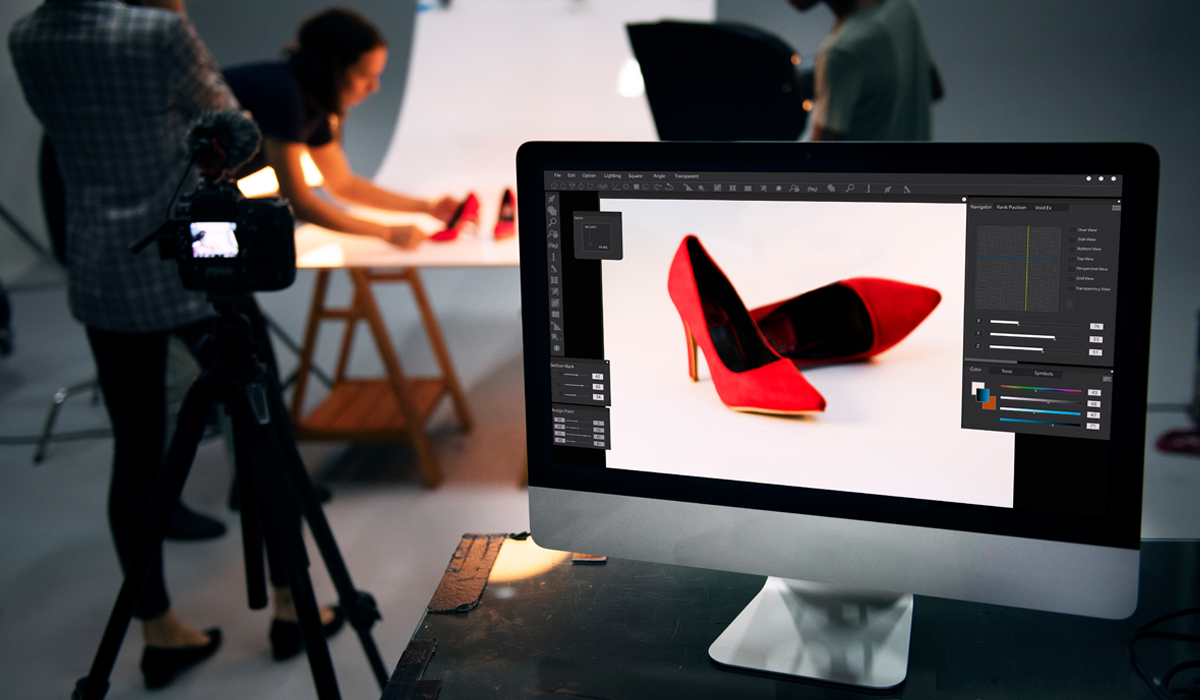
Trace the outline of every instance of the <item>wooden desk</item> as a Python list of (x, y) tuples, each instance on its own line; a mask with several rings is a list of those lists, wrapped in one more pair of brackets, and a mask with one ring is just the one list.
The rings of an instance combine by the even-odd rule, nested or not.
[[(375, 238), (337, 233), (309, 224), (296, 230), (297, 267), (316, 269), (317, 277), (300, 355), (296, 384), (290, 406), (298, 440), (369, 442), (411, 441), (416, 451), (425, 482), (432, 487), (441, 482), (440, 468), (424, 426), (441, 399), (448, 396), (463, 430), (471, 430), (472, 416), (441, 332), (420, 278), (420, 267), (498, 267), (519, 265), (517, 237), (499, 241), (492, 240), (490, 226), (484, 226), (477, 237), (466, 233), (451, 243), (425, 242), (415, 251), (403, 251)], [(375, 283), (408, 283), (441, 374), (421, 378), (406, 374), (397, 355), (372, 290)], [(329, 395), (313, 410), (304, 416), (304, 404), (320, 325), (327, 320), (345, 322), (333, 383)], [(348, 379), (347, 367), (357, 323), (366, 323), (385, 368), (384, 378)], [(339, 308), (326, 304), (330, 275), (337, 269), (346, 269), (354, 288), (350, 305)], [(383, 223), (399, 223), (415, 220), (412, 215), (357, 211)], [(423, 223), (425, 230), (436, 230), (433, 223)]]

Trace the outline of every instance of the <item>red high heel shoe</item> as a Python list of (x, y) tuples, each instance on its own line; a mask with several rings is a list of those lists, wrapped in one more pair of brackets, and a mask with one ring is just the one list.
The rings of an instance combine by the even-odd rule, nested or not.
[(703, 350), (718, 396), (727, 407), (740, 411), (789, 415), (819, 412), (825, 409), (825, 400), (805, 379), (793, 364), (775, 353), (767, 344), (751, 318), (737, 292), (694, 235), (688, 235), (682, 241), (671, 264), (668, 280), (669, 294), (683, 321), (688, 344), (689, 373), (693, 381), (698, 381), (696, 346)]
[(473, 192), (468, 194), (467, 198), (460, 204), (444, 230), (431, 235), (428, 239), (439, 242), (446, 242), (455, 240), (461, 231), (472, 225), (478, 225), (479, 200)]
[(506, 189), (503, 194), (497, 222), (494, 229), (494, 239), (501, 240), (512, 236), (516, 233), (515, 226), (515, 198), (510, 188)]
[(882, 353), (897, 344), (913, 331), (940, 304), (941, 294), (935, 289), (887, 279), (862, 277), (846, 279), (787, 300), (753, 309), (750, 313), (766, 340), (775, 351), (801, 367), (863, 359)]

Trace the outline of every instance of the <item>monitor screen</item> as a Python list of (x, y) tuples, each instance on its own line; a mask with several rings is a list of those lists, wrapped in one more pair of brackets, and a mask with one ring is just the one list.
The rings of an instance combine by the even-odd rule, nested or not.
[[(601, 315), (586, 320), (604, 329), (602, 349), (567, 334), (553, 314), (574, 322), (571, 305), (551, 309), (552, 360), (554, 441), (561, 461), (640, 471), (1006, 508), (1037, 498), (1017, 491), (1016, 441), (1044, 436), (1070, 441), (1077, 454), (1104, 460), (1110, 425), (1104, 399), (1110, 399), (1120, 212), (1119, 196), (1022, 201), (976, 196), (963, 201), (814, 201), (756, 198), (793, 189), (884, 190), (918, 186), (837, 182), (760, 173), (766, 184), (740, 184), (731, 173), (670, 173), (693, 199), (638, 198), (610, 190), (598, 193), (600, 215), (575, 211), (562, 227), (583, 244), (583, 252), (610, 250), (619, 229), (622, 255), (601, 258), (599, 287), (579, 291), (599, 295)], [(700, 344), (698, 380), (690, 381), (687, 341), (680, 312), (667, 290), (672, 262), (688, 235), (721, 268), (749, 311), (785, 302), (760, 328), (767, 345), (799, 370), (780, 374), (774, 381), (804, 377), (794, 390), (819, 394), (810, 411), (785, 416), (769, 399), (730, 410), (714, 387), (711, 364), (760, 338), (732, 336), (731, 309), (710, 308)], [(1103, 511), (1103, 470), (1085, 469), (1064, 507)], [(1062, 469), (1048, 453), (1019, 467), (1044, 476)], [(878, 335), (905, 337), (877, 355), (870, 350)], [(748, 372), (721, 373), (732, 383), (758, 381)], [(716, 291), (700, 287), (702, 303), (715, 304)], [(1037, 489), (1037, 480), (1021, 479), (1024, 489)], [(550, 304), (561, 297), (561, 286), (554, 285)], [(718, 199), (730, 187), (738, 193)]]
[[(900, 567), (969, 542), (1082, 545), (1132, 553), (1135, 602), (1150, 280), (1158, 164), (1150, 148), (1130, 146), (779, 144), (527, 144), (519, 158), (532, 534), (547, 546), (594, 544), (647, 559), (822, 580), (1061, 610), (1061, 606), (971, 589), (984, 569), (976, 555), (944, 558), (954, 585), (926, 582), (916, 569), (899, 578), (863, 572), (859, 563), (803, 561), (805, 533), (848, 533), (851, 545), (898, 525)], [(680, 511), (737, 528), (751, 550), (757, 537), (797, 547), (796, 558), (749, 555), (732, 541), (695, 555), (696, 526), (668, 522)], [(630, 533), (617, 535), (608, 512), (628, 505)], [(933, 531), (938, 543), (923, 554), (903, 547)], [(798, 518), (762, 520), (764, 512)]]

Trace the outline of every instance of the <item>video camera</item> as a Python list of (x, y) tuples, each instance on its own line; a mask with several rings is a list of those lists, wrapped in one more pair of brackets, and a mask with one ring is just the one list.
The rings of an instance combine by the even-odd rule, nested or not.
[(284, 289), (292, 284), (296, 276), (294, 230), (294, 219), (289, 202), (279, 197), (245, 198), (229, 175), (256, 153), (262, 135), (254, 122), (238, 112), (217, 112), (204, 115), (190, 129), (187, 138), (192, 164), (200, 169), (203, 179), (195, 190), (181, 196), (166, 220), (156, 231), (133, 247), (135, 254), (155, 239), (159, 242), (160, 257), (177, 261), (183, 286), (187, 289), (222, 294), (236, 294)]

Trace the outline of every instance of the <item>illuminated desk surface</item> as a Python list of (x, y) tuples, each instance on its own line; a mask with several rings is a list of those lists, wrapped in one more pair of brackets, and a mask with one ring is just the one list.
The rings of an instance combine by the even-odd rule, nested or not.
[[(449, 242), (424, 241), (415, 250), (405, 251), (376, 237), (335, 232), (312, 224), (304, 224), (297, 229), (295, 238), (298, 268), (344, 268), (459, 267), (516, 267), (519, 263), (519, 247), (516, 235), (498, 242), (491, 236), (496, 214), (484, 207), (478, 233), (461, 233), (456, 240)], [(393, 224), (414, 224), (429, 232), (441, 230), (436, 221), (428, 216), (387, 212), (355, 208), (351, 212), (380, 223)]]
[[(435, 486), (441, 481), (440, 469), (424, 425), (444, 396), (450, 399), (461, 427), (468, 432), (472, 426), (472, 417), (441, 332), (419, 276), (420, 267), (514, 267), (520, 262), (517, 236), (496, 242), (491, 235), (497, 213), (483, 206), (478, 233), (463, 232), (452, 242), (425, 241), (414, 250), (404, 251), (375, 237), (337, 233), (309, 223), (296, 229), (297, 267), (315, 269), (317, 275), (291, 403), (291, 415), (298, 439), (355, 442), (383, 442), (410, 441), (414, 446), (426, 485)], [(408, 283), (440, 371), (438, 376), (416, 377), (405, 374), (372, 289), (374, 283)], [(337, 365), (329, 393), (312, 412), (304, 413), (304, 403), (321, 323), (327, 321), (345, 322)], [(384, 377), (365, 379), (347, 377), (347, 367), (358, 322), (366, 324), (385, 368)], [(413, 223), (427, 232), (437, 232), (442, 226), (431, 217), (356, 208), (351, 213), (386, 224)], [(345, 269), (355, 290), (349, 305), (331, 308), (327, 303), (330, 274), (336, 269)]]

